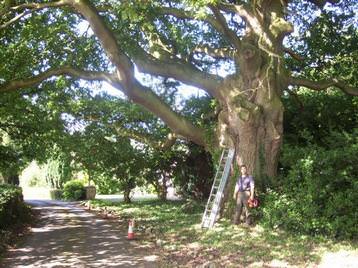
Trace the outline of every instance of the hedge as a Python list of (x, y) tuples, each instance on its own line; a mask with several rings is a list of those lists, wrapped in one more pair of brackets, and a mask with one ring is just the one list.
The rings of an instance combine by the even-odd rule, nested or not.
[(63, 196), (65, 200), (84, 200), (86, 196), (86, 190), (82, 181), (77, 180), (73, 180), (65, 183), (63, 192)]
[(23, 197), (21, 188), (16, 186), (5, 184), (1, 184), (0, 187), (0, 230), (4, 230), (11, 226), (25, 222), (29, 219), (30, 212), (28, 208), (23, 201)]

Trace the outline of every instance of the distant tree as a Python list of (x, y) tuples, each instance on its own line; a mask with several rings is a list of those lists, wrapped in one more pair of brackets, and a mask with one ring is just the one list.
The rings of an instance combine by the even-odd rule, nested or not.
[(154, 150), (151, 148), (146, 148), (144, 162), (144, 176), (145, 182), (153, 187), (159, 199), (163, 200), (167, 200), (168, 189), (169, 185), (172, 185), (174, 177), (173, 174), (173, 167), (176, 163), (173, 155), (179, 152), (172, 146), (169, 150)]
[(48, 91), (46, 95), (40, 95), (35, 96), (28, 94), (21, 95), (15, 92), (7, 94), (3, 94), (0, 99), (0, 171), (6, 177), (12, 178), (18, 181), (18, 177), (23, 169), (32, 161), (36, 160), (41, 164), (46, 162), (48, 158), (52, 158), (54, 146), (63, 147), (65, 142), (67, 133), (65, 127), (65, 122), (61, 116), (66, 107), (65, 103), (74, 96), (65, 94), (52, 94)]
[[(103, 155), (100, 163), (104, 177), (99, 177), (99, 181), (97, 182), (99, 185), (105, 183), (110, 186), (111, 191), (123, 193), (124, 202), (128, 203), (131, 202), (131, 191), (138, 186), (142, 186), (144, 182), (143, 177), (144, 166), (143, 161), (144, 156), (142, 152), (130, 144), (129, 140), (122, 139), (109, 143), (107, 149), (110, 149), (109, 153)], [(104, 178), (107, 181), (103, 181)]]
[(47, 183), (51, 188), (56, 189), (62, 189), (65, 183), (71, 179), (72, 173), (71, 160), (71, 156), (67, 155), (63, 152), (58, 152), (56, 156), (53, 153), (53, 158), (49, 159), (45, 165), (45, 178)]

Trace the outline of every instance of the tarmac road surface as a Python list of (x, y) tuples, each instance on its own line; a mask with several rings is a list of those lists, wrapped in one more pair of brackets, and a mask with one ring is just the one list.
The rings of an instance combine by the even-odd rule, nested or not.
[(83, 267), (158, 267), (157, 261), (159, 256), (151, 254), (151, 248), (142, 246), (138, 241), (129, 241), (126, 237), (126, 230), (127, 226), (121, 226), (118, 222), (101, 219), (93, 214), (77, 206), (73, 203), (47, 200), (27, 200), (27, 202), (40, 212), (40, 217), (39, 222), (17, 247), (9, 250), (0, 267), (9, 268), (22, 267), (20, 268), (31, 267), (74, 267), (78, 268)]

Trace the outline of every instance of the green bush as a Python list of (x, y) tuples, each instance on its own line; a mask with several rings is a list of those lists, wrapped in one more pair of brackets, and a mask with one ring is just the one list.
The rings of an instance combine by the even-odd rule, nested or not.
[(50, 196), (52, 200), (59, 200), (63, 199), (63, 193), (64, 191), (60, 189), (51, 189), (50, 192)]
[(77, 180), (73, 180), (65, 183), (63, 192), (63, 196), (65, 200), (81, 200), (85, 199), (85, 189), (84, 185), (81, 181)]
[(356, 220), (358, 216), (358, 207), (356, 206), (358, 198), (358, 170), (357, 166), (358, 160), (358, 148), (357, 135), (348, 135), (344, 140), (334, 136), (335, 143), (330, 145), (329, 149), (316, 146), (312, 146), (304, 148), (285, 148), (281, 159), (283, 166), (283, 175), (275, 187), (271, 189), (262, 197), (263, 201), (262, 211), (263, 215), (263, 223), (272, 227), (280, 227), (297, 233), (314, 234), (323, 234), (338, 238), (353, 238), (357, 233)]
[(6, 184), (2, 184), (0, 187), (0, 230), (3, 230), (15, 225), (23, 223), (28, 221), (30, 217), (30, 210), (23, 201), (23, 197), (21, 188), (16, 186)]

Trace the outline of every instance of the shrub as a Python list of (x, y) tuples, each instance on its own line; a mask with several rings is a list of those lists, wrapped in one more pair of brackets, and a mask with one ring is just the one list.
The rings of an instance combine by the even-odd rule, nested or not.
[(65, 183), (63, 192), (63, 196), (65, 200), (81, 200), (85, 199), (85, 188), (82, 182), (78, 180), (73, 180)]
[(168, 165), (173, 167), (173, 171), (169, 171), (173, 173), (173, 182), (176, 188), (178, 194), (185, 198), (192, 199), (201, 200), (205, 199), (209, 196), (211, 188), (212, 180), (214, 176), (214, 169), (213, 165), (212, 156), (208, 153), (201, 147), (191, 143), (188, 143), (188, 153), (182, 152), (178, 152), (174, 158), (173, 157), (173, 162)]
[[(358, 161), (358, 141), (353, 142), (348, 136), (345, 142), (336, 142), (336, 145), (332, 144), (329, 149), (316, 146), (312, 146), (305, 148), (285, 148), (283, 156), (281, 159), (283, 165), (284, 173), (277, 185), (270, 190), (263, 196), (264, 202), (262, 210), (263, 214), (263, 223), (272, 227), (280, 227), (291, 231), (308, 234), (326, 234), (332, 237), (339, 238), (353, 238), (356, 234), (356, 224), (355, 220), (358, 214), (358, 209), (355, 202), (358, 198), (358, 185), (357, 181), (358, 173), (357, 165)], [(335, 136), (336, 141), (340, 140)]]
[(50, 196), (52, 200), (61, 200), (63, 197), (63, 190), (59, 189), (51, 189), (50, 192)]
[(6, 184), (2, 184), (0, 187), (0, 230), (5, 229), (9, 227), (29, 221), (30, 215), (30, 211), (23, 201), (22, 191), (20, 187), (15, 186)]

